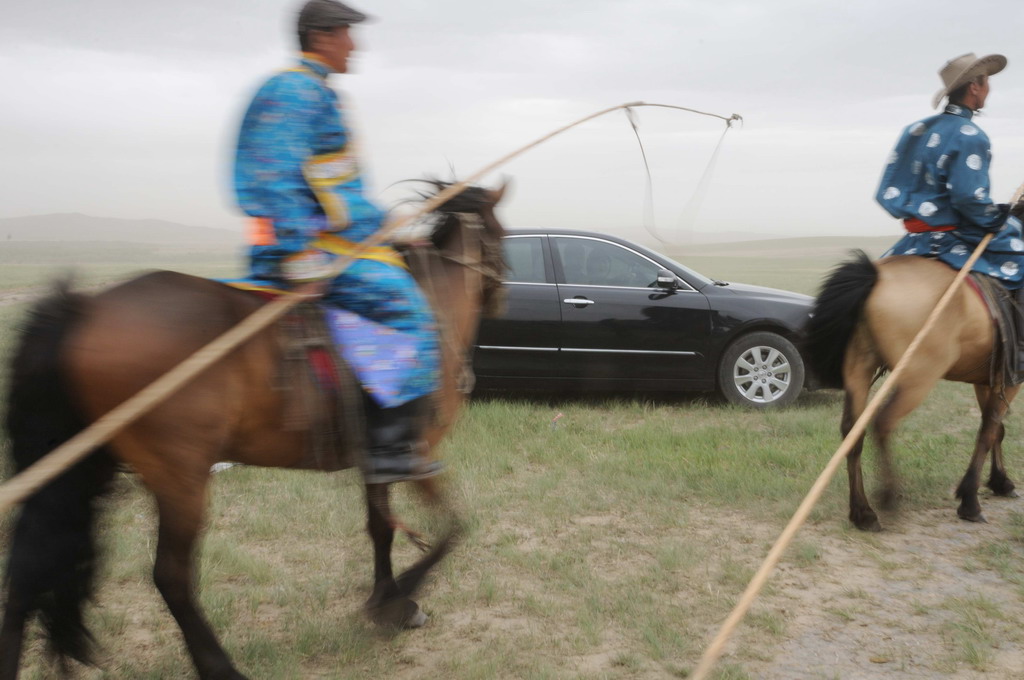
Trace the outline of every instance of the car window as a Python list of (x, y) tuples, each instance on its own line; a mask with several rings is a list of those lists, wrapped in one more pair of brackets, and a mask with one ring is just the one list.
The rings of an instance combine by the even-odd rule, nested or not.
[(545, 270), (541, 237), (514, 237), (503, 240), (505, 260), (508, 268), (505, 280), (509, 282), (530, 283), (546, 283)]
[(565, 238), (559, 237), (553, 239), (561, 262), (566, 284), (638, 287), (648, 287), (655, 284), (659, 267), (648, 260), (620, 246), (603, 241), (584, 238)]

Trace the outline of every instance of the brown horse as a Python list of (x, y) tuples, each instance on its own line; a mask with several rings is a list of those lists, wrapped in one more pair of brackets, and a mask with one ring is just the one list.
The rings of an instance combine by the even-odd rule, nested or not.
[[(118, 463), (132, 468), (155, 497), (160, 522), (153, 580), (179, 626), (200, 678), (242, 680), (197, 606), (193, 579), (197, 541), (204, 519), (210, 466), (223, 459), (259, 466), (294, 467), (303, 457), (310, 434), (284, 426), (290, 392), (272, 388), (282, 353), (277, 329), (269, 328), (259, 333), (27, 501), (17, 522), (8, 564), (6, 609), (0, 635), (0, 680), (13, 680), (17, 676), (25, 624), (38, 611), (54, 652), (62, 663), (69, 657), (87, 661), (91, 640), (82, 620), (82, 606), (91, 593), (96, 557), (91, 533), (98, 498), (110, 483)], [(134, 279), (90, 298), (62, 291), (36, 305), (14, 361), (7, 425), (17, 470), (22, 470), (263, 305), (259, 297), (215, 282), (171, 272), (156, 272)], [(460, 385), (481, 312), (491, 294), (500, 289), (502, 228), (492, 211), (504, 192), (470, 188), (440, 208), (432, 240), (437, 248), (415, 249), (407, 255), (415, 276), (432, 300), (442, 332), (442, 379), (436, 416), (426, 435), (432, 447), (444, 436), (463, 400)], [(375, 585), (367, 607), (375, 621), (398, 625), (417, 625), (424, 617), (410, 597), (456, 537), (458, 523), (440, 487), (428, 480), (419, 483), (429, 504), (448, 519), (448, 528), (432, 550), (395, 579), (390, 558), (394, 527), (387, 505), (387, 485), (367, 485), (368, 530), (375, 552)]]
[[(873, 263), (861, 252), (856, 258), (839, 266), (826, 281), (816, 301), (805, 348), (808, 363), (824, 387), (841, 387), (846, 391), (841, 430), (845, 438), (866, 407), (871, 386), (880, 371), (895, 367), (956, 275), (956, 271), (936, 260), (915, 256), (894, 256)], [(888, 441), (900, 420), (917, 408), (940, 379), (973, 384), (982, 417), (971, 462), (957, 489), (959, 518), (985, 522), (978, 499), (980, 477), (987, 453), (992, 451), (990, 475), (986, 485), (998, 496), (1016, 496), (1014, 485), (1005, 473), (1002, 450), (1005, 429), (1001, 421), (1020, 386), (1005, 386), (999, 371), (992, 371), (998, 349), (993, 318), (978, 292), (965, 283), (959, 287), (931, 333), (924, 338), (890, 397), (879, 412), (873, 427), (879, 453), (882, 507), (893, 507), (899, 494)], [(865, 495), (860, 460), (864, 437), (859, 438), (847, 457), (850, 498), (850, 520), (858, 529), (879, 531), (881, 526)]]

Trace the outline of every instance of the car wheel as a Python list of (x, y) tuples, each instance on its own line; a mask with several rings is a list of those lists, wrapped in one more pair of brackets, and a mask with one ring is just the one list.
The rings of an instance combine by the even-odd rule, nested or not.
[(804, 384), (804, 364), (795, 346), (787, 339), (775, 333), (760, 331), (743, 336), (730, 345), (724, 353), (718, 370), (718, 382), (721, 393), (731, 403), (759, 409), (783, 407), (792, 403), (799, 396)]

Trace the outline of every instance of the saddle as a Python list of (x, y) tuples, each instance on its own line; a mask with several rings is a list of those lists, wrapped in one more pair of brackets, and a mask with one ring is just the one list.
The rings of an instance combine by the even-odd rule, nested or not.
[[(394, 418), (406, 413), (396, 407), (405, 403), (402, 392), (405, 373), (415, 361), (414, 339), (344, 310), (309, 301), (296, 304), (277, 324), (282, 357), (275, 376), (275, 386), (284, 396), (283, 426), (287, 430), (307, 433), (307, 448), (296, 468), (323, 471), (336, 471), (358, 466), (365, 474), (376, 475), (383, 468), (412, 466), (413, 460), (384, 453), (376, 440), (380, 435), (367, 429), (370, 424), (381, 426), (381, 404)], [(280, 289), (254, 285), (245, 279), (223, 282), (267, 300), (282, 294)], [(435, 423), (440, 411), (432, 397), (426, 400), (423, 416)], [(413, 478), (410, 473), (397, 475), (398, 479)]]
[(336, 351), (334, 339), (325, 321), (324, 310), (314, 302), (304, 302), (289, 311), (278, 324), (282, 353), (275, 380), (275, 388), (286, 394), (283, 421), (286, 430), (308, 432), (308, 443), (302, 459), (296, 468), (325, 471), (337, 471), (358, 465), (365, 451), (366, 434), (362, 392), (359, 381), (351, 367)]
[(995, 385), (1013, 386), (1024, 382), (1024, 367), (1019, 356), (1018, 344), (1021, 339), (1022, 316), (1013, 292), (1008, 290), (994, 278), (972, 271), (968, 276), (968, 281), (985, 302), (996, 327), (996, 334), (990, 367), (990, 384)]

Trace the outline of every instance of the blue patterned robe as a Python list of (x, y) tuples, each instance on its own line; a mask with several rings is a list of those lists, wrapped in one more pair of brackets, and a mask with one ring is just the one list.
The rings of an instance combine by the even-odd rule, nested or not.
[[(279, 265), (284, 258), (313, 248), (341, 254), (380, 229), (385, 213), (365, 197), (357, 154), (336, 93), (326, 83), (330, 68), (310, 55), (304, 55), (297, 67), (278, 73), (263, 84), (247, 109), (239, 133), (234, 171), (235, 194), (241, 209), (265, 230), (251, 232), (250, 281), (258, 285), (281, 287)], [(404, 339), (403, 354), (412, 340), (416, 361), (397, 363), (390, 369), (404, 372), (399, 390), (388, 390), (387, 398), (373, 388), (372, 375), (360, 374), (369, 391), (387, 408), (430, 393), (436, 388), (439, 359), (435, 324), (425, 297), (390, 247), (384, 247), (359, 260), (331, 282), (323, 301), (385, 326), (391, 333), (366, 333), (362, 342), (377, 342), (397, 331)], [(387, 366), (378, 361), (373, 365), (386, 372)]]
[(905, 129), (889, 159), (876, 194), (876, 200), (893, 216), (908, 221), (908, 230), (914, 226), (925, 231), (905, 234), (885, 255), (913, 255), (932, 256), (956, 269), (962, 268), (985, 233), (997, 233), (973, 269), (998, 279), (1010, 290), (1024, 286), (1024, 240), (1019, 219), (1008, 217), (1009, 205), (994, 203), (990, 196), (989, 170), (991, 159), (991, 149), (988, 137), (972, 120), (973, 112), (960, 106), (948, 105), (944, 112), (914, 123)]

